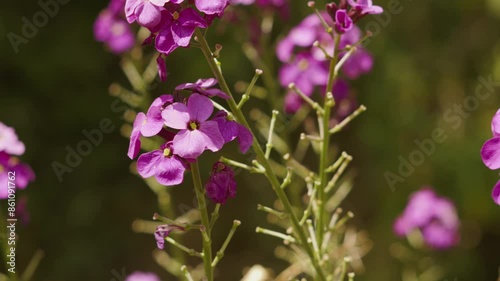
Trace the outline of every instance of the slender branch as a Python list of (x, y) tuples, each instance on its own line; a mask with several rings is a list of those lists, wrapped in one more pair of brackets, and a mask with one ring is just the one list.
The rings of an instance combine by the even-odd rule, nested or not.
[(262, 228), (261, 227), (257, 227), (256, 230), (257, 233), (260, 233), (275, 237), (282, 239), (285, 241), (293, 243), (296, 243), (296, 239), (291, 236), (278, 232)]
[(264, 206), (258, 203), (257, 210), (263, 211), (276, 216), (282, 219), (286, 218), (287, 216), (287, 214), (282, 212), (277, 211), (269, 207)]
[(329, 132), (330, 134), (334, 134), (340, 131), (353, 120), (366, 110), (366, 106), (362, 105), (351, 114), (338, 124), (333, 127)]
[(276, 125), (277, 116), (279, 112), (277, 110), (273, 110), (272, 112), (272, 116), (271, 121), (269, 128), (268, 139), (266, 146), (265, 157), (267, 159), (269, 159), (271, 151), (272, 151), (273, 144), (272, 141), (274, 133), (275, 123)]
[[(307, 235), (302, 227), (300, 226), (299, 221), (294, 212), (291, 204), (284, 190), (282, 189), (278, 179), (275, 174), (260, 145), (254, 134), (252, 146), (257, 156), (257, 160), (261, 163), (265, 170), (265, 174), (269, 181), (278, 198), (289, 215), (290, 221), (295, 232), (298, 238), (304, 246), (306, 252), (311, 260), (311, 262), (320, 280), (326, 281), (326, 277), (320, 265), (318, 260), (315, 259), (314, 252), (307, 242)], [(218, 81), (222, 90), (228, 94), (230, 98), (227, 100), (228, 104), (239, 123), (248, 128), (250, 127), (242, 111), (238, 108), (230, 89), (228, 86), (220, 68), (213, 56), (209, 46), (203, 34), (200, 29), (196, 29), (195, 33), (200, 43), (202, 51), (215, 77)]]
[(208, 281), (213, 281), (213, 268), (211, 267), (212, 255), (211, 245), (210, 230), (210, 223), (205, 198), (204, 190), (199, 169), (198, 162), (193, 162), (191, 166), (194, 187), (198, 203), (198, 208), (200, 212), (201, 216), (201, 220), (204, 227), (201, 232), (202, 232), (203, 237), (202, 241), (203, 245), (203, 257), (205, 273), (206, 277)]
[(242, 97), (239, 103), (238, 104), (238, 108), (241, 109), (246, 102), (250, 99), (250, 96), (255, 85), (258, 79), (263, 72), (262, 70), (258, 69), (255, 70), (255, 74), (254, 76)]
[(215, 268), (219, 261), (223, 258), (224, 254), (224, 253), (232, 238), (236, 230), (241, 224), (242, 223), (238, 220), (234, 220), (236, 221), (233, 221), (233, 225), (221, 248), (217, 253), (217, 254), (211, 265), (213, 269), (214, 268)]
[(202, 254), (181, 244), (182, 243), (179, 243), (170, 237), (166, 237), (165, 240), (172, 245), (185, 252), (189, 255), (192, 256), (194, 256), (202, 258), (203, 256)]
[(188, 270), (186, 266), (184, 264), (181, 268), (181, 270), (186, 280), (187, 281), (194, 281), (194, 280)]

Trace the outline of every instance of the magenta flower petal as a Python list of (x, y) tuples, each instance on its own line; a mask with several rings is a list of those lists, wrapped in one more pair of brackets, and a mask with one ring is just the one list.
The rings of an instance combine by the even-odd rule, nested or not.
[(181, 130), (188, 128), (188, 123), (192, 120), (188, 110), (187, 106), (181, 103), (175, 103), (166, 107), (162, 112), (162, 116), (165, 122), (165, 125), (171, 128)]
[(145, 153), (140, 156), (139, 157), (137, 161), (137, 170), (139, 174), (141, 177), (146, 178), (152, 177), (155, 174), (159, 164), (159, 160), (163, 157), (163, 151), (159, 150), (156, 150), (151, 152)]
[(129, 24), (132, 23), (137, 20), (137, 17), (135, 13), (135, 10), (139, 4), (142, 0), (126, 0), (125, 7), (125, 12), (126, 18)]
[(138, 14), (137, 21), (140, 25), (145, 27), (149, 29), (153, 29), (160, 23), (161, 19), (161, 12), (160, 7), (157, 6), (152, 4), (148, 1), (144, 1), (143, 3), (137, 6), (135, 13)]
[(228, 4), (228, 0), (195, 0), (195, 5), (199, 11), (200, 11), (208, 15), (219, 14), (221, 14), (224, 10)]
[(212, 101), (208, 98), (204, 96), (197, 94), (192, 94), (188, 100), (187, 106), (191, 119), (200, 122), (206, 121), (211, 115), (213, 111), (213, 105)]
[(165, 80), (166, 82), (167, 74), (166, 64), (164, 60), (165, 59), (163, 59), (161, 54), (160, 54), (157, 59), (157, 64), (160, 80), (164, 82)]
[(492, 197), (494, 201), (497, 205), (500, 205), (500, 181), (498, 181), (495, 185), (492, 191)]
[(500, 136), (500, 109), (499, 109), (494, 116), (491, 123), (492, 131), (494, 137), (496, 137)]
[(224, 140), (221, 135), (219, 129), (217, 122), (213, 121), (204, 121), (200, 126), (199, 131), (200, 131), (204, 134), (205, 140), (205, 145), (206, 149), (213, 151), (211, 152), (216, 152), (222, 148), (224, 144)]
[(344, 33), (350, 30), (353, 26), (353, 22), (351, 18), (349, 16), (346, 10), (342, 9), (340, 9), (336, 11), (335, 18), (335, 26), (336, 30), (340, 33)]
[(35, 175), (32, 169), (29, 165), (22, 163), (18, 163), (12, 167), (11, 170), (13, 170), (16, 174), (16, 188), (23, 189), (25, 189), (29, 183), (35, 180)]
[(146, 122), (146, 116), (145, 114), (141, 112), (142, 113), (138, 113), (134, 122), (132, 131), (131, 133), (129, 145), (128, 154), (127, 154), (130, 159), (134, 159), (138, 154), (140, 150), (141, 146), (141, 140), (140, 142), (141, 133), (141, 129), (142, 125)]
[(500, 167), (500, 137), (495, 137), (485, 142), (481, 150), (481, 156), (484, 164), (489, 168), (493, 170), (499, 169)]
[(184, 173), (186, 169), (184, 162), (177, 156), (174, 155), (170, 157), (162, 157), (157, 163), (158, 166), (155, 175), (157, 182), (163, 185), (167, 186), (180, 185), (183, 181)]
[(253, 136), (249, 129), (244, 126), (240, 124), (238, 124), (238, 136), (239, 148), (242, 153), (246, 153), (252, 145), (253, 143)]
[(173, 147), (176, 153), (180, 156), (184, 158), (191, 159), (195, 159), (201, 155), (205, 149), (206, 145), (205, 143), (206, 139), (204, 133), (199, 130), (182, 130), (174, 137), (173, 142)]
[(168, 55), (172, 53), (172, 52), (180, 46), (176, 44), (176, 43), (174, 39), (173, 34), (170, 27), (168, 27), (159, 32), (161, 33), (156, 36), (155, 42), (155, 46), (158, 51), (166, 55)]
[(0, 151), (7, 152), (5, 153), (16, 155), (20, 155), (24, 154), (25, 150), (25, 146), (24, 143), (19, 140), (17, 135), (14, 129), (0, 122)]
[(224, 111), (219, 111), (216, 115), (213, 121), (216, 121), (218, 124), (219, 130), (226, 144), (227, 143), (233, 141), (238, 135), (238, 129), (239, 131), (238, 125), (235, 121), (231, 121), (227, 119), (227, 113)]
[(220, 162), (216, 162), (213, 166), (209, 181), (206, 183), (205, 187), (207, 196), (214, 202), (220, 204), (225, 204), (228, 198), (234, 198), (236, 194), (236, 182), (234, 179), (234, 173), (232, 169), (228, 166)]

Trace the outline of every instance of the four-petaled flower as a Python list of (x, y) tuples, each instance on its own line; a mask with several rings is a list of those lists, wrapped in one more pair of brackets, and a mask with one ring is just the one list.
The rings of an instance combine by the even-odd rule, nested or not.
[(213, 105), (211, 100), (207, 97), (198, 94), (194, 94), (189, 97), (186, 105), (182, 103), (174, 103), (170, 105), (162, 112), (162, 116), (165, 121), (165, 125), (170, 128), (180, 130), (174, 137), (172, 146), (176, 154), (184, 158), (190, 159), (194, 159), (201, 155), (207, 149), (214, 152), (220, 150), (224, 144), (224, 141), (219, 130), (217, 122), (208, 120), (212, 114), (213, 110)]
[(347, 0), (349, 4), (352, 7), (362, 15), (373, 14), (379, 14), (383, 13), (383, 8), (379, 6), (373, 5), (372, 0), (356, 0), (358, 1), (352, 0)]
[[(481, 150), (481, 157), (483, 162), (489, 169), (494, 170), (500, 169), (500, 108), (492, 119), (491, 125), (493, 137), (485, 142)], [(495, 185), (492, 191), (492, 195), (494, 202), (498, 205), (500, 205), (500, 180)]]
[(137, 161), (137, 172), (144, 178), (148, 178), (154, 176), (158, 183), (168, 186), (178, 185), (183, 182), (184, 174), (187, 167), (187, 161), (177, 155), (172, 147), (171, 142), (169, 142), (161, 146), (159, 150), (155, 150), (151, 152), (145, 153), (140, 156)]

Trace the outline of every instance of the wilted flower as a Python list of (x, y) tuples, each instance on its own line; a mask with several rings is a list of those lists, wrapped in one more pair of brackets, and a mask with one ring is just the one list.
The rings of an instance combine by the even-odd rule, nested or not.
[(398, 236), (404, 236), (417, 229), (421, 231), (424, 241), (431, 247), (437, 249), (445, 249), (455, 246), (459, 241), (459, 221), (454, 204), (447, 198), (437, 196), (434, 191), (428, 188), (425, 188), (412, 195), (404, 212), (396, 221), (394, 225), (394, 230)]
[(224, 99), (229, 99), (228, 95), (219, 89), (213, 87), (219, 82), (214, 78), (208, 78), (206, 79), (199, 79), (193, 83), (186, 83), (179, 85), (174, 89), (178, 91), (183, 90), (188, 90), (193, 92), (191, 93), (196, 93), (210, 97), (218, 96)]
[(182, 227), (174, 225), (158, 225), (154, 234), (157, 245), (158, 248), (163, 250), (165, 245), (165, 238), (169, 236), (170, 233), (174, 230), (179, 230), (183, 231), (186, 230)]
[(234, 198), (236, 194), (236, 182), (234, 179), (234, 173), (232, 169), (228, 166), (221, 162), (216, 162), (213, 166), (211, 175), (209, 181), (205, 184), (206, 193), (209, 198), (216, 203), (225, 204), (228, 198)]

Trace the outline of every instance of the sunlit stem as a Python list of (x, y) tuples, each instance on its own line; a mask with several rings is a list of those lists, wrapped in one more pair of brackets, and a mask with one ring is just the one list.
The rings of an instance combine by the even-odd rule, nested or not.
[(236, 221), (233, 221), (233, 225), (221, 248), (217, 253), (215, 258), (211, 264), (212, 268), (215, 268), (219, 261), (223, 258), (224, 254), (224, 253), (232, 238), (236, 230), (241, 224), (242, 223), (238, 220), (234, 220)]
[(349, 211), (346, 216), (345, 216), (337, 222), (333, 228), (330, 228), (330, 231), (334, 231), (340, 228), (345, 225), (345, 223), (354, 217), (354, 215), (353, 213)]
[(279, 238), (285, 241), (292, 243), (296, 243), (296, 239), (291, 236), (278, 232), (266, 229), (260, 227), (256, 227), (256, 232)]
[(352, 157), (348, 155), (349, 156), (345, 158), (343, 162), (338, 169), (332, 178), (328, 183), (325, 189), (325, 192), (328, 193), (337, 183), (339, 179), (344, 172), (345, 170), (352, 160)]
[(276, 124), (277, 116), (280, 113), (276, 110), (273, 110), (272, 113), (271, 122), (269, 128), (268, 138), (266, 146), (265, 157), (268, 160), (273, 147), (272, 139), (273, 139), (275, 124)]
[(210, 224), (207, 207), (205, 199), (205, 191), (201, 180), (201, 176), (198, 164), (198, 162), (193, 162), (195, 163), (191, 163), (191, 169), (194, 187), (198, 203), (198, 208), (200, 212), (202, 225), (204, 226), (201, 231), (203, 237), (202, 241), (203, 245), (203, 260), (205, 272), (206, 277), (208, 281), (213, 281), (213, 269), (211, 266), (212, 258), (212, 254), (210, 232)]
[(146, 95), (146, 88), (143, 80), (138, 70), (131, 60), (127, 58), (124, 58), (120, 64), (123, 71), (126, 76), (134, 89), (136, 91), (143, 95)]
[(287, 165), (293, 168), (293, 172), (305, 179), (306, 177), (310, 177), (312, 174), (312, 178), (317, 176), (311, 171), (293, 158), (292, 158), (290, 154), (286, 154), (282, 157), (286, 162)]
[[(319, 280), (326, 281), (326, 277), (320, 265), (318, 260), (315, 259), (313, 250), (307, 243), (307, 236), (304, 230), (300, 225), (298, 219), (294, 213), (293, 208), (285, 192), (281, 189), (279, 180), (274, 172), (268, 159), (265, 158), (265, 154), (254, 134), (252, 145), (258, 159), (264, 168), (266, 176), (278, 198), (282, 203), (285, 210), (289, 215), (290, 222), (296, 235), (303, 245), (305, 251), (309, 257), (317, 275)], [(242, 111), (238, 108), (230, 89), (221, 70), (220, 65), (213, 57), (212, 53), (203, 33), (200, 29), (196, 29), (195, 33), (201, 46), (201, 49), (215, 77), (218, 81), (223, 91), (229, 95), (228, 104), (239, 123), (248, 128), (250, 127), (246, 118)]]
[(352, 55), (356, 50), (356, 47), (351, 46), (349, 49), (349, 50), (336, 65), (334, 71), (334, 76), (337, 77), (340, 70), (345, 63)]
[(157, 55), (153, 55), (153, 56), (143, 73), (142, 75), (143, 79), (143, 83), (146, 85), (150, 84), (156, 77), (158, 72), (157, 69)]
[(308, 7), (312, 8), (318, 17), (320, 19), (321, 23), (325, 29), (326, 32), (332, 35), (333, 35), (333, 31), (332, 27), (328, 25), (328, 24), (323, 17), (320, 12), (315, 6), (315, 2), (314, 1), (310, 1), (307, 3)]
[(194, 280), (188, 270), (186, 266), (184, 264), (181, 268), (182, 274), (183, 272), (184, 277), (186, 280), (187, 281), (194, 281)]
[(192, 256), (201, 257), (199, 258), (203, 257), (202, 253), (200, 253), (181, 244), (176, 241), (170, 237), (166, 237), (165, 240), (172, 245), (185, 252), (189, 255)]
[(313, 205), (316, 199), (316, 195), (317, 189), (313, 189), (312, 193), (309, 200), (310, 200), (306, 209), (303, 214), (303, 216), (300, 222), (301, 225), (303, 225), (311, 214), (312, 212)]
[(213, 227), (215, 223), (219, 216), (219, 212), (221, 205), (221, 204), (217, 203), (214, 209), (214, 210), (211, 215), (210, 225), (210, 229), (213, 229)]
[(323, 115), (323, 109), (318, 103), (314, 101), (298, 88), (295, 84), (296, 83), (290, 83), (288, 86), (288, 88), (292, 90), (297, 94), (307, 103), (321, 115), (322, 113)]
[(213, 100), (212, 101), (212, 102), (215, 108), (222, 111), (226, 112), (230, 117), (235, 118), (231, 115), (233, 114), (225, 108), (225, 107)]
[(306, 135), (305, 133), (301, 133), (300, 138), (302, 140), (307, 140), (311, 142), (320, 142), (323, 140), (318, 136)]
[(289, 167), (287, 167), (287, 171), (286, 176), (283, 181), (281, 185), (281, 189), (283, 189), (287, 187), (287, 186), (291, 184), (292, 174), (293, 168)]
[(287, 214), (279, 211), (277, 211), (269, 207), (258, 204), (257, 209), (258, 210), (263, 211), (276, 216), (282, 219), (287, 217)]
[(318, 48), (322, 51), (325, 56), (325, 58), (329, 60), (333, 59), (330, 54), (328, 54), (327, 50), (321, 45), (319, 41), (315, 41), (312, 45)]
[(239, 168), (244, 169), (250, 172), (255, 173), (263, 173), (263, 171), (251, 166), (234, 160), (228, 159), (224, 157), (222, 157), (218, 160), (221, 162), (228, 165)]
[(255, 74), (254, 76), (250, 83), (245, 92), (242, 96), (240, 101), (237, 106), (240, 110), (246, 102), (250, 99), (250, 96), (256, 83), (263, 71), (259, 69), (257, 69), (255, 70)]
[(344, 161), (346, 158), (350, 157), (352, 157), (345, 152), (342, 152), (342, 153), (338, 160), (329, 167), (326, 170), (327, 173), (330, 173), (336, 171)]
[(366, 107), (363, 105), (362, 105), (351, 114), (343, 120), (338, 124), (333, 127), (329, 132), (330, 134), (334, 134), (340, 131), (353, 120), (357, 117), (362, 113), (366, 111)]
[(27, 281), (31, 280), (31, 279), (38, 267), (40, 263), (44, 256), (44, 252), (41, 250), (37, 250), (23, 273), (20, 278), (21, 281)]
[[(339, 218), (343, 210), (341, 208), (337, 208), (332, 217), (329, 224), (329, 229), (333, 229)], [(321, 249), (324, 249), (329, 246), (328, 245), (332, 236), (332, 232), (330, 231), (329, 231), (325, 233), (324, 239), (322, 245)]]
[(306, 219), (307, 228), (309, 232), (311, 243), (313, 247), (315, 253), (318, 260), (320, 259), (320, 251), (318, 245), (318, 241), (316, 240), (316, 236), (312, 220), (308, 219), (307, 221)]
[(350, 272), (349, 274), (348, 272), (348, 281), (353, 281), (355, 276), (355, 273), (354, 272)]
[(344, 257), (342, 264), (342, 269), (338, 280), (341, 281), (342, 281), (346, 278), (345, 277), (347, 271), (347, 267), (352, 260), (352, 258), (350, 257)]

